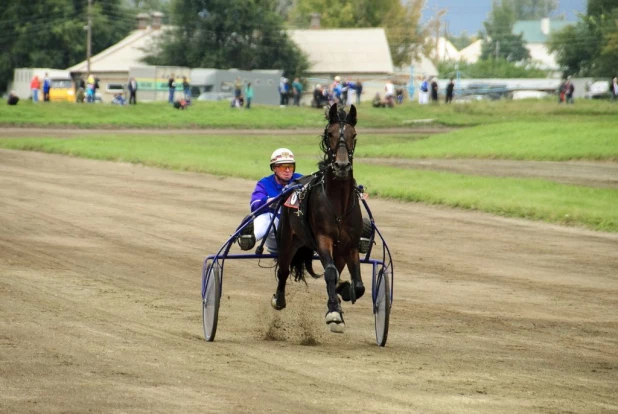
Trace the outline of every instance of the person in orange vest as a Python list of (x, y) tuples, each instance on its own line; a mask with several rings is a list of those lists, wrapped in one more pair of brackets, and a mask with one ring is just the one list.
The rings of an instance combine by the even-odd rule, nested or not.
[(32, 94), (32, 98), (33, 102), (38, 102), (38, 95), (40, 87), (40, 81), (38, 77), (38, 75), (35, 75), (32, 80), (30, 86)]

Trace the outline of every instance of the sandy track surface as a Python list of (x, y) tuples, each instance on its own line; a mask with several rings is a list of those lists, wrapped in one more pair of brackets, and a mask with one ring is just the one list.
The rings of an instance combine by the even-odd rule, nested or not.
[[(288, 309), (278, 313), (268, 303), (276, 287), (272, 270), (251, 261), (227, 263), (217, 339), (213, 344), (202, 340), (200, 274), (203, 257), (215, 251), (245, 216), (252, 182), (36, 153), (0, 150), (0, 412), (202, 413), (207, 412), (351, 412), (596, 413), (618, 411), (618, 235), (492, 216), (487, 214), (374, 199), (370, 201), (377, 223), (393, 251), (396, 271), (395, 299), (387, 348), (378, 348), (374, 342), (370, 296), (344, 307), (348, 331), (342, 335), (330, 334), (323, 320), (326, 299), (323, 279), (289, 285)], [(315, 346), (300, 345), (308, 337), (318, 342)]]

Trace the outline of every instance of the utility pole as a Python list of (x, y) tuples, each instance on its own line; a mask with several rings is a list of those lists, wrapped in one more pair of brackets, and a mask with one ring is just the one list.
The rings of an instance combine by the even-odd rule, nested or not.
[(92, 0), (88, 0), (88, 5), (87, 12), (88, 16), (87, 25), (87, 76), (90, 76), (91, 69), (91, 65), (90, 61), (91, 57), (92, 30)]
[(496, 42), (496, 60), (499, 59), (500, 53), (500, 42), (498, 39)]

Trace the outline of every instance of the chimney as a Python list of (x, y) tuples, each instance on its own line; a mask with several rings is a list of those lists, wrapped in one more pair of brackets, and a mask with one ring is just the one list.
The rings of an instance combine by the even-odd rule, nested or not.
[(310, 26), (311, 29), (320, 29), (320, 17), (321, 17), (319, 13), (313, 13), (309, 16), (311, 17)]
[(152, 29), (157, 30), (161, 29), (162, 23), (162, 19), (164, 15), (163, 13), (156, 11), (151, 13), (151, 25)]
[(136, 16), (137, 22), (137, 29), (140, 30), (145, 30), (147, 27), (148, 20), (149, 18), (148, 14), (144, 13), (140, 13)]
[(550, 29), (550, 19), (548, 18), (542, 18), (541, 21), (541, 30), (542, 34), (546, 36), (549, 35)]

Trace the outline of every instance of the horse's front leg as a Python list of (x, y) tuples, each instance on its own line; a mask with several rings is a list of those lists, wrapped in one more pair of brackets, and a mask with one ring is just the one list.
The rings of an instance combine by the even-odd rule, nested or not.
[(345, 326), (343, 318), (343, 313), (341, 309), (336, 290), (339, 277), (339, 273), (333, 259), (332, 250), (333, 252), (332, 241), (324, 237), (317, 239), (317, 252), (324, 268), (324, 275), (328, 297), (327, 306), (327, 312), (325, 318), (326, 323), (329, 325), (331, 332), (340, 333), (344, 333)]

